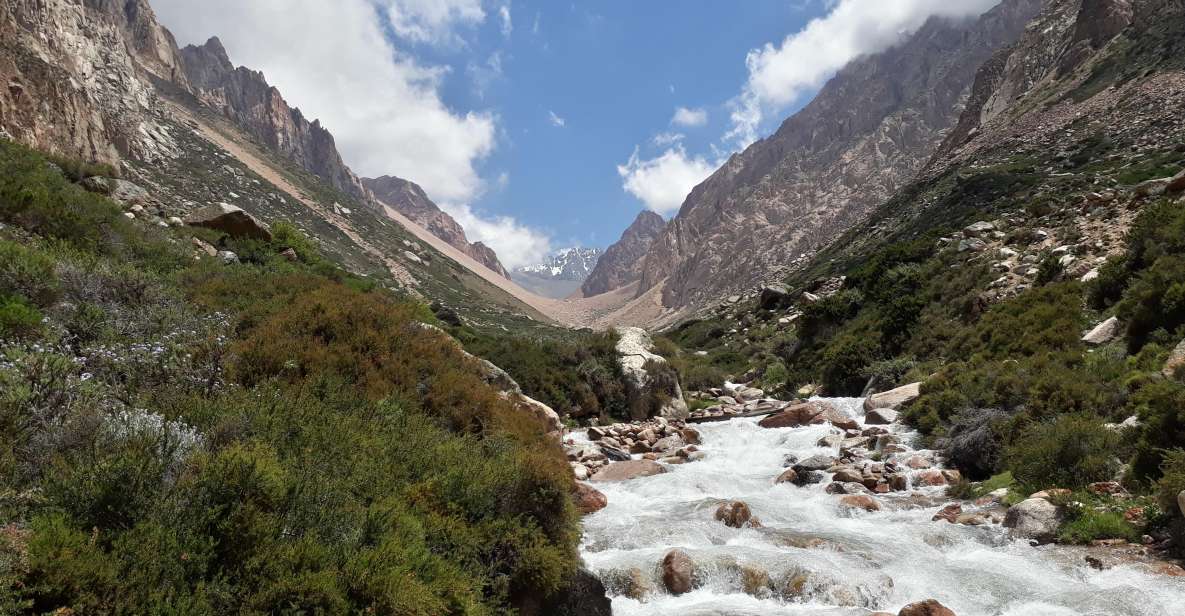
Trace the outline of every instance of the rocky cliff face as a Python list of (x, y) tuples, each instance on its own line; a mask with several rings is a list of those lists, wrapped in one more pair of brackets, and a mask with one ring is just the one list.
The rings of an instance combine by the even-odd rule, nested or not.
[(188, 46), (181, 51), (185, 76), (195, 92), (206, 105), (220, 112), (262, 143), (345, 193), (364, 199), (367, 193), (359, 180), (342, 160), (332, 135), (316, 121), (309, 122), (299, 110), (289, 105), (277, 89), (269, 85), (262, 73), (232, 64), (220, 40), (215, 37), (202, 46)]
[(599, 295), (631, 284), (641, 279), (643, 260), (654, 239), (662, 233), (666, 226), (666, 221), (659, 215), (648, 210), (640, 213), (615, 244), (609, 247), (599, 259), (596, 266), (582, 285), (581, 290), (585, 298)]
[(470, 243), (461, 225), (436, 205), (418, 184), (396, 177), (384, 176), (379, 178), (363, 178), (362, 185), (379, 201), (393, 208), (447, 243), (473, 258), (486, 267), (505, 277), (510, 277), (493, 250), (480, 242)]
[(786, 267), (805, 262), (809, 253), (855, 223), (917, 174), (957, 121), (978, 69), (999, 49), (1014, 42), (1043, 4), (1040, 0), (1007, 0), (980, 18), (958, 21), (933, 19), (905, 42), (884, 52), (855, 61), (837, 74), (808, 106), (789, 120), (772, 136), (733, 156), (721, 169), (692, 191), (678, 214), (649, 248), (643, 268), (638, 295), (664, 282), (663, 304), (673, 309), (695, 305), (753, 287), (780, 274)]
[(170, 33), (158, 25), (146, 0), (9, 0), (0, 5), (0, 130), (21, 142), (46, 151), (116, 165), (124, 155), (152, 161), (175, 150), (175, 142), (162, 121), (155, 90), (141, 78), (145, 73), (179, 79), (180, 60)]

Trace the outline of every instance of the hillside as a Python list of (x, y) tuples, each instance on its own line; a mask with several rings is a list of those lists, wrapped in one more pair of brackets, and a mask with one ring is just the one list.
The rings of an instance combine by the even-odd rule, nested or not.
[(680, 210), (647, 250), (636, 295), (643, 295), (661, 285), (663, 307), (692, 313), (725, 297), (745, 291), (805, 261), (806, 256), (855, 223), (913, 178), (956, 122), (978, 68), (999, 49), (1015, 41), (1042, 3), (1038, 0), (1007, 0), (981, 17), (958, 21), (932, 19), (900, 45), (852, 62), (829, 81), (807, 107), (789, 119), (773, 134), (736, 155), (689, 194)]
[[(1185, 318), (1174, 298), (1182, 283), (1180, 228), (1185, 212), (1185, 4), (1169, 1), (1060, 0), (1049, 3), (1015, 44), (997, 53), (978, 73), (969, 102), (954, 130), (917, 178), (783, 281), (706, 319), (684, 323), (669, 332), (674, 341), (707, 355), (682, 358), (683, 382), (731, 377), (777, 391), (853, 396), (909, 385), (916, 388), (901, 416), (968, 477), (1023, 489), (1057, 486), (1075, 490), (1117, 478), (1130, 492), (1157, 498), (1167, 516), (1146, 526), (1159, 546), (1184, 546), (1175, 499), (1182, 487), (1181, 449), (1185, 444), (1179, 408), (1185, 389), (1179, 368)], [(1085, 533), (1086, 541), (1132, 535), (1131, 520)], [(1082, 541), (1082, 527), (1101, 522), (1082, 513), (1081, 527), (1062, 526), (1064, 542)], [(1098, 511), (1123, 505), (1103, 498)]]

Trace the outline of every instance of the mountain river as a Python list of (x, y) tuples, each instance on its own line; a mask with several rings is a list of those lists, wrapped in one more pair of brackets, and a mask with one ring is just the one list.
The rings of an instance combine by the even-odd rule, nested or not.
[[(804, 459), (818, 454), (835, 455), (836, 449), (816, 446), (821, 437), (835, 433), (829, 425), (776, 429), (760, 428), (754, 418), (699, 425), (705, 459), (672, 467), (664, 474), (595, 486), (608, 497), (608, 507), (585, 518), (582, 551), (587, 566), (607, 584), (616, 616), (695, 616), (866, 615), (874, 611), (896, 612), (907, 603), (934, 598), (961, 616), (1152, 616), (1185, 615), (1185, 579), (1152, 574), (1132, 563), (1095, 571), (1085, 563), (1082, 550), (1055, 546), (1030, 547), (1027, 542), (1010, 540), (999, 524), (968, 526), (930, 520), (944, 502), (941, 486), (876, 496), (884, 507), (880, 512), (846, 511), (824, 489), (828, 482), (803, 487), (774, 483), (788, 454)], [(661, 561), (674, 547), (685, 551), (695, 563), (696, 589), (674, 597), (662, 585)], [(735, 529), (713, 519), (718, 505), (732, 499), (746, 502), (764, 527)], [(830, 404), (863, 422), (862, 399), (829, 399)], [(916, 436), (897, 424), (891, 428), (908, 445)], [(792, 593), (781, 590), (796, 584)]]

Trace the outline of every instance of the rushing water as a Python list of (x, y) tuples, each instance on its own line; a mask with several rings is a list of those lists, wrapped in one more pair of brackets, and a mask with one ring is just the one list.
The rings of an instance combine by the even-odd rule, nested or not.
[[(586, 518), (582, 552), (587, 565), (607, 583), (616, 616), (805, 615), (856, 615), (879, 609), (895, 613), (907, 603), (934, 597), (961, 616), (1162, 616), (1185, 613), (1185, 580), (1148, 574), (1132, 565), (1097, 571), (1086, 566), (1081, 555), (1053, 546), (1036, 548), (1008, 539), (999, 524), (975, 527), (930, 521), (941, 504), (941, 487), (920, 490), (878, 497), (885, 506), (881, 512), (848, 512), (837, 506), (838, 497), (824, 493), (825, 483), (801, 487), (773, 484), (788, 453), (802, 459), (817, 454), (836, 455), (835, 449), (817, 447), (815, 442), (832, 431), (828, 425), (784, 430), (759, 428), (753, 418), (699, 426), (707, 459), (670, 468), (666, 474), (597, 486), (610, 502), (605, 509)], [(662, 588), (660, 562), (673, 547), (686, 551), (696, 563), (698, 588), (689, 593), (673, 597)], [(773, 592), (744, 593), (742, 569), (767, 571), (775, 589), (804, 572), (808, 581), (800, 597), (788, 600)], [(717, 506), (728, 499), (746, 501), (765, 528), (730, 529), (713, 518)], [(640, 601), (626, 597), (622, 581), (636, 567), (652, 591)], [(830, 399), (831, 404), (862, 420), (861, 399)]]

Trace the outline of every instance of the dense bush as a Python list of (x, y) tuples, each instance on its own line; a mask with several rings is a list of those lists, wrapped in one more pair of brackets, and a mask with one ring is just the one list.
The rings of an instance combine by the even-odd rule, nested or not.
[[(443, 334), (417, 323), (434, 320), (425, 306), (391, 298), (328, 264), (296, 230), (280, 226), (276, 242), (252, 246), (250, 264), (228, 266), (211, 258), (194, 263), (183, 231), (140, 227), (103, 198), (81, 190), (33, 153), (0, 141), (0, 219), (21, 233), (0, 235), (0, 517), (0, 612), (115, 614), (504, 614), (522, 597), (547, 595), (561, 586), (575, 566), (577, 534), (569, 466), (533, 416), (518, 411), (484, 382), (477, 365)], [(284, 247), (297, 251), (296, 263), (277, 256)]]
[(1097, 417), (1078, 415), (1063, 415), (1046, 424), (1034, 424), (1025, 429), (1017, 440), (1006, 449), (1005, 460), (1015, 478), (1023, 484), (1036, 489), (1052, 487), (1081, 488), (1090, 483), (1111, 480), (1119, 469), (1119, 463), (1115, 456), (1120, 437), (1114, 432), (1106, 429)]

